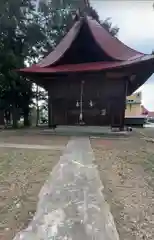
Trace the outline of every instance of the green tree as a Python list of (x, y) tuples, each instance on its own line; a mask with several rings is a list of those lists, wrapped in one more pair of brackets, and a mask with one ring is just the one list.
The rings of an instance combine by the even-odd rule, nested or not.
[(91, 17), (101, 24), (103, 28), (104, 27), (108, 32), (110, 32), (112, 36), (117, 36), (118, 32), (119, 32), (119, 28), (116, 26), (112, 26), (112, 23), (111, 18), (108, 18), (104, 20), (101, 20), (96, 10), (91, 6), (90, 7), (90, 2), (87, 9), (87, 11)]
[(87, 0), (78, 0), (74, 1), (70, 0), (53, 0), (51, 1), (40, 1), (40, 5), (39, 9), (41, 14), (40, 20), (40, 24), (43, 25), (45, 30), (48, 41), (48, 48), (46, 48), (51, 50), (51, 46), (53, 48), (59, 43), (62, 38), (68, 31), (73, 24), (74, 23), (73, 19), (77, 12), (77, 10), (80, 10), (84, 12), (88, 12), (86, 13), (91, 16), (97, 21), (107, 30), (114, 36), (117, 36), (119, 29), (117, 26), (112, 26), (112, 23), (110, 18), (105, 19), (107, 20), (102, 21), (99, 16), (96, 10), (91, 6), (89, 1)]
[(25, 0), (21, 1), (22, 0), (2, 0), (0, 3), (0, 27), (1, 31), (0, 40), (1, 45), (0, 46), (0, 99), (1, 97), (0, 106), (1, 110), (4, 112), (6, 109), (11, 111), (13, 119), (13, 126), (17, 128), (18, 113), (20, 108), (22, 109), (25, 125), (28, 125), (29, 105), (31, 102), (33, 94), (31, 88), (31, 84), (28, 80), (23, 78), (13, 70), (24, 67), (26, 63), (31, 62), (39, 56), (42, 47), (46, 44), (46, 40), (43, 29), (39, 23), (39, 19), (34, 10), (29, 0)]

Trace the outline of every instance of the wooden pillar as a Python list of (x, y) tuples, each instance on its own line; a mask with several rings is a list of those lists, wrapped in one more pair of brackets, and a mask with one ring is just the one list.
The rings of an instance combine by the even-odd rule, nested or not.
[(124, 81), (125, 81), (124, 91), (124, 95), (123, 98), (124, 96), (123, 106), (123, 110), (121, 116), (121, 121), (120, 130), (123, 131), (124, 130), (125, 120), (125, 115), (126, 101), (127, 94), (128, 82), (128, 78), (125, 77)]
[(123, 131), (124, 130), (124, 126), (125, 114), (125, 106), (122, 111), (121, 118), (120, 127), (120, 131)]
[(51, 128), (54, 123), (54, 119), (53, 108), (53, 102), (51, 97), (49, 93), (48, 96), (48, 127)]

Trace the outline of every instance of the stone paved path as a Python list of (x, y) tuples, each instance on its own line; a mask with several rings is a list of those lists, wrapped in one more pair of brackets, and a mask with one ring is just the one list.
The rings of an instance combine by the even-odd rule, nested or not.
[(39, 200), (35, 217), (27, 229), (16, 236), (14, 240), (40, 239), (47, 240), (52, 239), (79, 240), (90, 240), (94, 239), (103, 240), (120, 240), (116, 230), (114, 222), (107, 203), (105, 201), (102, 192), (103, 187), (99, 177), (98, 171), (95, 165), (93, 164), (94, 158), (93, 152), (88, 138), (76, 138), (69, 141), (64, 153), (61, 157), (59, 162), (53, 170), (48, 180), (43, 187), (39, 195)]

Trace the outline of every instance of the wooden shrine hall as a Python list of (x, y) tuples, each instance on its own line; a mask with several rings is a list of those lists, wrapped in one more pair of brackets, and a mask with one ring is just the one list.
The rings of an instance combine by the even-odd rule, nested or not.
[(106, 125), (123, 129), (124, 125), (124, 120), (126, 100), (126, 96), (131, 94), (144, 83), (154, 73), (154, 57), (151, 55), (147, 55), (132, 49), (124, 44), (115, 37), (111, 36), (98, 22), (90, 17), (86, 16), (78, 19), (70, 30), (56, 47), (50, 54), (37, 64), (35, 64), (30, 67), (18, 70), (22, 74), (47, 90), (49, 95), (48, 102), (48, 123), (50, 128), (53, 124), (64, 125), (75, 125), (80, 124), (101, 126)]

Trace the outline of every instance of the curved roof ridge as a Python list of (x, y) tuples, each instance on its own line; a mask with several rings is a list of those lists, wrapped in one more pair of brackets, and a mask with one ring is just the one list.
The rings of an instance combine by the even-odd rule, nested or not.
[(154, 63), (154, 56), (150, 55), (149, 55), (147, 59), (147, 56), (144, 56), (137, 59), (135, 59), (131, 61), (127, 60), (128, 61), (119, 61), (95, 62), (88, 63), (70, 64), (54, 66), (51, 66), (47, 68), (45, 68), (35, 64), (28, 68), (21, 69), (18, 71), (22, 72), (26, 72), (35, 73), (35, 72), (40, 73), (40, 72), (45, 73), (51, 73), (70, 72), (75, 72), (94, 71), (101, 71), (111, 69), (116, 69), (130, 66), (134, 64), (139, 64), (143, 62), (149, 62), (149, 61)]
[(86, 23), (93, 38), (96, 43), (100, 48), (105, 53), (115, 61), (126, 61), (130, 60), (131, 61), (137, 59), (141, 57), (149, 56), (149, 54), (145, 54), (135, 50), (126, 45), (117, 38), (112, 36), (112, 35), (95, 20), (90, 17), (86, 16), (81, 18), (77, 21), (75, 23), (73, 26), (51, 53), (37, 64), (39, 66), (44, 67), (48, 67), (58, 62), (59, 59), (61, 59), (71, 46), (75, 40), (79, 33), (81, 28), (82, 24)]
[(76, 38), (80, 30), (82, 22), (80, 19), (79, 21), (77, 21), (69, 31), (60, 42), (55, 48), (53, 51), (37, 64), (38, 66), (42, 67), (46, 67), (50, 66), (58, 61), (71, 46), (73, 42)]
[(95, 20), (90, 17), (87, 17), (87, 22), (90, 30), (94, 38), (97, 43), (101, 48), (107, 54), (111, 57), (117, 60), (125, 61), (126, 60), (138, 58), (143, 56), (147, 54), (145, 54), (135, 50), (126, 45), (117, 38), (112, 36), (108, 31), (104, 28)]

